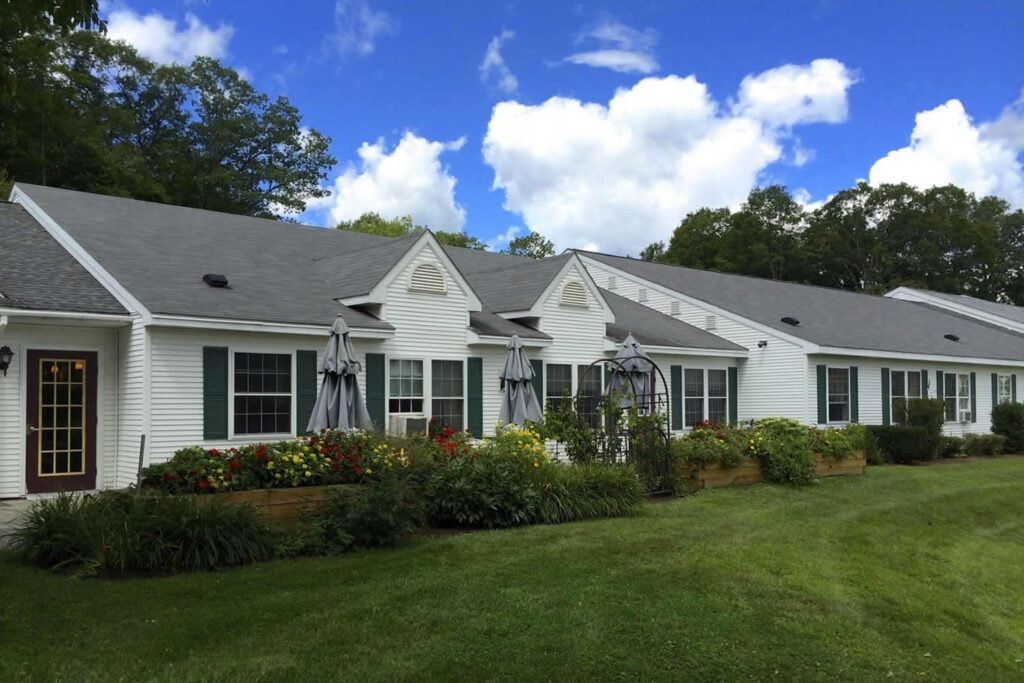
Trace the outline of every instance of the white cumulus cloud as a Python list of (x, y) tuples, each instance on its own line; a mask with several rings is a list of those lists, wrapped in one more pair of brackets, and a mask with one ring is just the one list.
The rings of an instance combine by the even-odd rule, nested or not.
[(376, 212), (386, 218), (410, 215), (415, 222), (437, 230), (460, 230), (465, 222), (465, 209), (457, 203), (454, 194), (456, 180), (441, 163), (440, 154), (460, 150), (465, 143), (465, 137), (449, 142), (432, 141), (407, 131), (396, 146), (389, 151), (386, 142), (364, 143), (358, 148), (359, 164), (352, 163), (335, 179), (330, 197), (309, 202), (309, 210), (326, 210), (332, 223), (354, 219), (367, 212)]
[(107, 38), (123, 41), (133, 46), (142, 55), (159, 63), (188, 63), (200, 55), (221, 59), (226, 55), (229, 42), (235, 30), (231, 25), (222, 23), (215, 28), (205, 24), (191, 12), (185, 15), (184, 25), (155, 11), (141, 15), (128, 8), (112, 11), (108, 17)]
[[(645, 78), (631, 87), (618, 90), (606, 105), (557, 96), (535, 106), (505, 101), (494, 106), (483, 146), (484, 159), (495, 171), (494, 188), (504, 191), (504, 208), (522, 215), (528, 227), (552, 239), (558, 248), (591, 244), (605, 250), (636, 254), (650, 242), (667, 239), (686, 213), (704, 206), (739, 206), (768, 165), (783, 159), (790, 132), (787, 121), (821, 120), (821, 115), (782, 116), (780, 108), (742, 110), (721, 106), (695, 77), (670, 76)], [(813, 64), (791, 69), (813, 72)], [(803, 110), (802, 98), (792, 104)]]
[(922, 189), (951, 183), (980, 195), (998, 195), (1017, 207), (1024, 206), (1024, 174), (1018, 154), (1012, 143), (1013, 126), (1002, 128), (1007, 122), (1007, 113), (996, 122), (1003, 122), (995, 128), (975, 125), (959, 100), (952, 99), (936, 108), (917, 113), (909, 146), (891, 151), (872, 165), (869, 172), (869, 183), (874, 184), (906, 182)]
[(815, 122), (840, 123), (846, 121), (848, 105), (847, 92), (856, 81), (854, 73), (843, 64), (835, 59), (816, 59), (808, 65), (787, 64), (758, 74), (745, 77), (740, 85), (737, 99), (733, 107), (734, 114), (752, 117), (776, 126), (790, 126)]
[(638, 30), (616, 21), (606, 19), (580, 36), (577, 42), (597, 42), (596, 46), (592, 49), (575, 53), (565, 58), (565, 61), (575, 64), (610, 69), (618, 72), (648, 74), (655, 72), (659, 68), (653, 52), (659, 38), (657, 32), (652, 29)]
[(327, 36), (327, 45), (342, 54), (355, 54), (361, 57), (371, 54), (375, 49), (378, 38), (397, 32), (397, 22), (391, 15), (383, 11), (373, 9), (367, 0), (335, 0), (333, 31)]
[(518, 88), (518, 80), (507, 65), (501, 52), (503, 45), (515, 37), (514, 31), (504, 30), (489, 42), (479, 69), (481, 80), (486, 84), (491, 85), (506, 94), (513, 94)]

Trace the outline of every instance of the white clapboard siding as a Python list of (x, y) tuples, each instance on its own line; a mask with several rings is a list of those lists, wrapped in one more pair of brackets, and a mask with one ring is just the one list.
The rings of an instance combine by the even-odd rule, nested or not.
[(116, 395), (117, 355), (116, 332), (111, 329), (97, 329), (75, 326), (9, 324), (3, 332), (3, 344), (11, 347), (15, 355), (5, 377), (0, 374), (0, 497), (17, 497), (25, 494), (25, 436), (29, 420), (25, 399), (27, 392), (26, 358), (29, 349), (91, 351), (97, 352), (98, 369), (96, 442), (97, 460), (97, 487), (110, 487), (116, 480), (117, 458), (117, 404)]
[[(738, 382), (740, 387), (739, 418), (743, 420), (773, 416), (784, 416), (806, 422), (814, 416), (807, 412), (804, 376), (806, 372), (806, 355), (802, 349), (793, 343), (717, 314), (708, 308), (666, 294), (643, 279), (585, 258), (587, 268), (598, 284), (603, 283), (613, 276), (617, 286), (616, 293), (639, 303), (642, 289), (647, 291), (645, 305), (701, 329), (706, 327), (709, 316), (714, 315), (716, 335), (747, 348), (749, 353), (747, 358), (738, 362)], [(763, 348), (756, 346), (761, 340), (768, 340), (768, 345)]]
[(117, 330), (119, 367), (117, 393), (118, 413), (117, 436), (117, 452), (118, 462), (115, 486), (127, 486), (136, 480), (140, 439), (145, 430), (145, 415), (148, 406), (144, 379), (149, 367), (146, 355), (146, 328), (136, 320), (131, 327)]

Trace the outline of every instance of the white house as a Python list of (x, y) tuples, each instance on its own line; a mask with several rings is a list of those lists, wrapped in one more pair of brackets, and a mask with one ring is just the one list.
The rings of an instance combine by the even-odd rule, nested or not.
[(392, 239), (17, 183), (7, 204), (0, 204), (0, 345), (13, 355), (0, 382), (0, 498), (62, 490), (120, 487), (135, 481), (139, 462), (160, 462), (187, 444), (219, 447), (292, 436), (303, 432), (317, 392), (316, 360), (337, 315), (347, 322), (364, 369), (360, 379), (371, 417), (385, 427), (412, 415), (431, 417), (479, 436), (491, 431), (497, 421), (501, 391), (498, 376), (510, 335), (523, 337), (538, 373), (537, 392), (557, 401), (565, 392), (600, 393), (600, 373), (584, 372), (592, 361), (610, 356), (630, 331), (675, 380), (671, 392), (682, 392), (682, 375), (667, 368), (702, 368), (702, 408), (718, 419), (735, 418), (741, 390), (737, 380), (748, 347), (599, 288), (575, 252), (541, 261), (442, 247), (430, 233)]
[[(598, 285), (670, 316), (697, 326), (750, 349), (747, 358), (739, 364), (739, 419), (785, 416), (813, 425), (842, 425), (854, 420), (869, 424), (891, 424), (894, 407), (906, 398), (937, 397), (946, 401), (946, 432), (951, 435), (990, 432), (993, 403), (1019, 400), (1017, 389), (1024, 374), (1024, 335), (917, 301), (700, 270), (582, 251), (578, 254)], [(684, 426), (700, 420), (696, 398), (691, 412), (686, 383), (672, 403), (684, 407)]]

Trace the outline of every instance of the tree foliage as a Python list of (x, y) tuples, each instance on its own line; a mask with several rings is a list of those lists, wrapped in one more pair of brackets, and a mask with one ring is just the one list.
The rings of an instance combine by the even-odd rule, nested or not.
[(539, 233), (533, 230), (529, 234), (514, 238), (509, 243), (507, 248), (501, 252), (503, 253), (535, 259), (541, 259), (555, 255), (555, 250), (553, 242), (549, 240)]
[(270, 217), (303, 211), (307, 200), (327, 194), (320, 184), (335, 161), (328, 151), (329, 139), (315, 130), (302, 127), (299, 111), (283, 97), (273, 99), (258, 91), (232, 69), (204, 56), (187, 65), (158, 65), (138, 55), (132, 47), (86, 31), (64, 32), (46, 28), (5, 41), (0, 48), (0, 83), (8, 85), (0, 93), (0, 167), (16, 180), (241, 214)]
[(656, 256), (660, 243), (649, 245), (642, 257), (686, 266), (877, 293), (901, 286), (911, 286), (1024, 305), (1024, 212), (995, 197), (979, 197), (953, 185), (922, 190), (903, 184), (872, 186), (862, 183), (834, 195), (818, 209), (806, 212), (781, 186), (754, 189), (739, 210), (702, 208), (684, 217), (661, 256)]
[[(336, 229), (360, 232), (385, 237), (400, 237), (418, 233), (427, 229), (426, 226), (415, 224), (410, 215), (388, 219), (383, 218), (378, 212), (366, 212), (354, 220), (338, 222)], [(433, 231), (435, 237), (442, 245), (479, 250), (484, 250), (487, 246), (477, 238), (461, 232)]]

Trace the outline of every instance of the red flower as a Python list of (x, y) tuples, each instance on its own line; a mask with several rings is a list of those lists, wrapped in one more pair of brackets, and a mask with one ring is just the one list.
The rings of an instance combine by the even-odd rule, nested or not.
[(196, 487), (201, 490), (205, 490), (209, 488), (209, 483), (205, 480), (200, 480), (196, 482)]
[(236, 471), (241, 469), (241, 462), (237, 459), (232, 459), (228, 462), (229, 468)]

